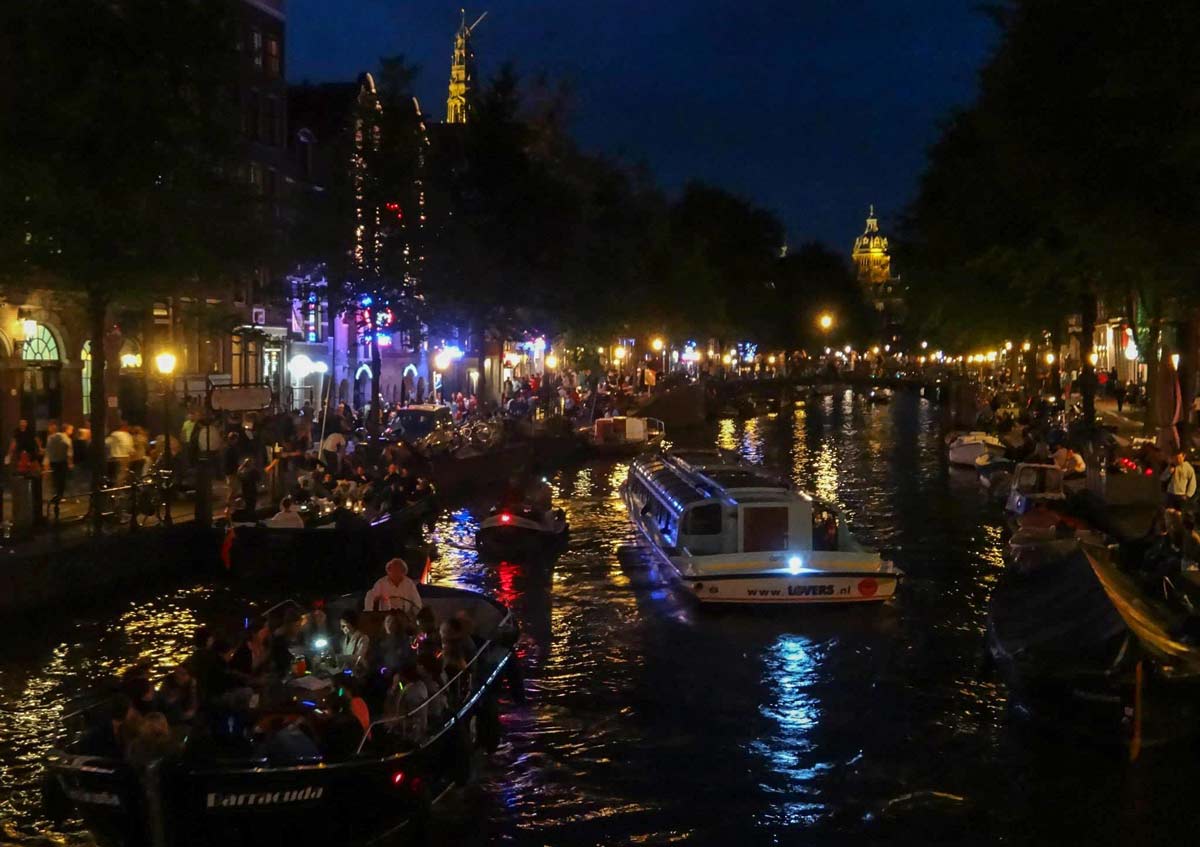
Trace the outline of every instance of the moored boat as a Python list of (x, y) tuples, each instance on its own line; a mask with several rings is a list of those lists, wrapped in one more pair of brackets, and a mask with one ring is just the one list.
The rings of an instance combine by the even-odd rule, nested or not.
[[(509, 610), (484, 595), (449, 587), (421, 586), (422, 601), (443, 621), (464, 614), (471, 620), (476, 638), (470, 662), (424, 702), (394, 717), (372, 721), (355, 748), (336, 756), (322, 749), (315, 755), (295, 756), (256, 736), (268, 729), (301, 723), (319, 729), (330, 719), (326, 702), (339, 685), (339, 676), (301, 675), (270, 687), (250, 712), (216, 719), (189, 734), (181, 749), (149, 762), (131, 762), (125, 757), (100, 755), (88, 746), (88, 735), (80, 732), (48, 757), (47, 810), (52, 817), (75, 816), (104, 843), (147, 845), (275, 844), (289, 842), (362, 843), (382, 838), (409, 824), (422, 822), (437, 799), (456, 783), (466, 780), (473, 747), (493, 748), (498, 738), (497, 689), (511, 660), (516, 633)], [(344, 608), (362, 609), (360, 593), (330, 601), (326, 607), (332, 619)], [(363, 630), (382, 629), (385, 612), (359, 612)]]
[(1006, 502), (1006, 511), (1020, 516), (1031, 510), (1040, 503), (1048, 505), (1058, 505), (1066, 500), (1063, 471), (1054, 464), (1021, 463), (1016, 465), (1011, 478), (1011, 486)]
[(491, 561), (520, 561), (553, 559), (565, 549), (569, 535), (569, 525), (562, 509), (542, 509), (527, 504), (516, 507), (495, 506), (482, 522), (476, 536), (476, 548), (482, 558)]
[(598, 417), (591, 426), (582, 430), (581, 435), (589, 451), (596, 455), (605, 456), (621, 456), (634, 455), (644, 450), (659, 447), (665, 436), (665, 426), (662, 421), (656, 418), (631, 417), (627, 416)]
[(977, 459), (983, 455), (991, 455), (998, 458), (1005, 456), (1006, 448), (1002, 441), (984, 432), (970, 432), (956, 436), (950, 443), (948, 449), (950, 463), (955, 465), (973, 467)]
[(1015, 463), (1008, 459), (988, 453), (984, 453), (976, 458), (974, 465), (981, 485), (986, 491), (993, 491), (998, 490), (1010, 480)]
[(863, 548), (852, 535), (845, 516), (754, 466), (726, 463), (723, 456), (687, 450), (677, 456), (670, 452), (639, 457), (633, 462), (622, 492), (628, 513), (667, 572), (685, 593), (703, 604), (802, 605), (883, 601), (893, 596), (902, 573), (875, 552)]

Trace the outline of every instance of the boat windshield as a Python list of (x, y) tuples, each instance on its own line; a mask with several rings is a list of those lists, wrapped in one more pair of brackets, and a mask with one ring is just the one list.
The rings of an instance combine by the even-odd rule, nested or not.
[(1062, 473), (1060, 469), (1050, 466), (1027, 466), (1021, 468), (1017, 476), (1016, 485), (1018, 491), (1024, 495), (1039, 494), (1055, 494), (1062, 491)]

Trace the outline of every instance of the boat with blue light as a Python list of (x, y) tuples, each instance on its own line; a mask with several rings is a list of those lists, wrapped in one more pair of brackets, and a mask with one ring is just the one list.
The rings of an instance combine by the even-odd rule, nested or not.
[(733, 460), (723, 452), (690, 450), (647, 455), (634, 459), (621, 493), (630, 517), (675, 582), (701, 604), (776, 605), (808, 605), (883, 602), (894, 595), (903, 572), (855, 539), (843, 514), (758, 467)]

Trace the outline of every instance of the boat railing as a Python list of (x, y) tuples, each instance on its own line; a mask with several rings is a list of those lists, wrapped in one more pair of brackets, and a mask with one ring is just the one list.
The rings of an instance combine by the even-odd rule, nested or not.
[[(484, 656), (490, 652), (495, 645), (495, 639), (489, 639), (476, 652), (465, 666), (436, 691), (430, 694), (424, 702), (402, 715), (378, 719), (370, 723), (360, 742), (356, 753), (362, 754), (367, 743), (382, 730), (410, 741), (420, 742), (424, 733), (416, 729), (422, 722), (428, 727), (430, 713), (434, 707), (444, 704), (447, 710), (452, 710), (456, 716), (473, 701), (471, 684)], [(497, 628), (502, 630), (511, 619), (510, 612)], [(482, 681), (478, 687), (482, 689), (490, 677)]]

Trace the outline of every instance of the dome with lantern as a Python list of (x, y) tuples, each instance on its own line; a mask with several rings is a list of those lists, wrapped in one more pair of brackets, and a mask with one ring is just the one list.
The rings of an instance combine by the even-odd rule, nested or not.
[(852, 252), (852, 257), (859, 282), (865, 286), (871, 287), (885, 285), (891, 280), (890, 256), (888, 238), (879, 231), (878, 220), (873, 205), (870, 205), (864, 232), (855, 240)]

